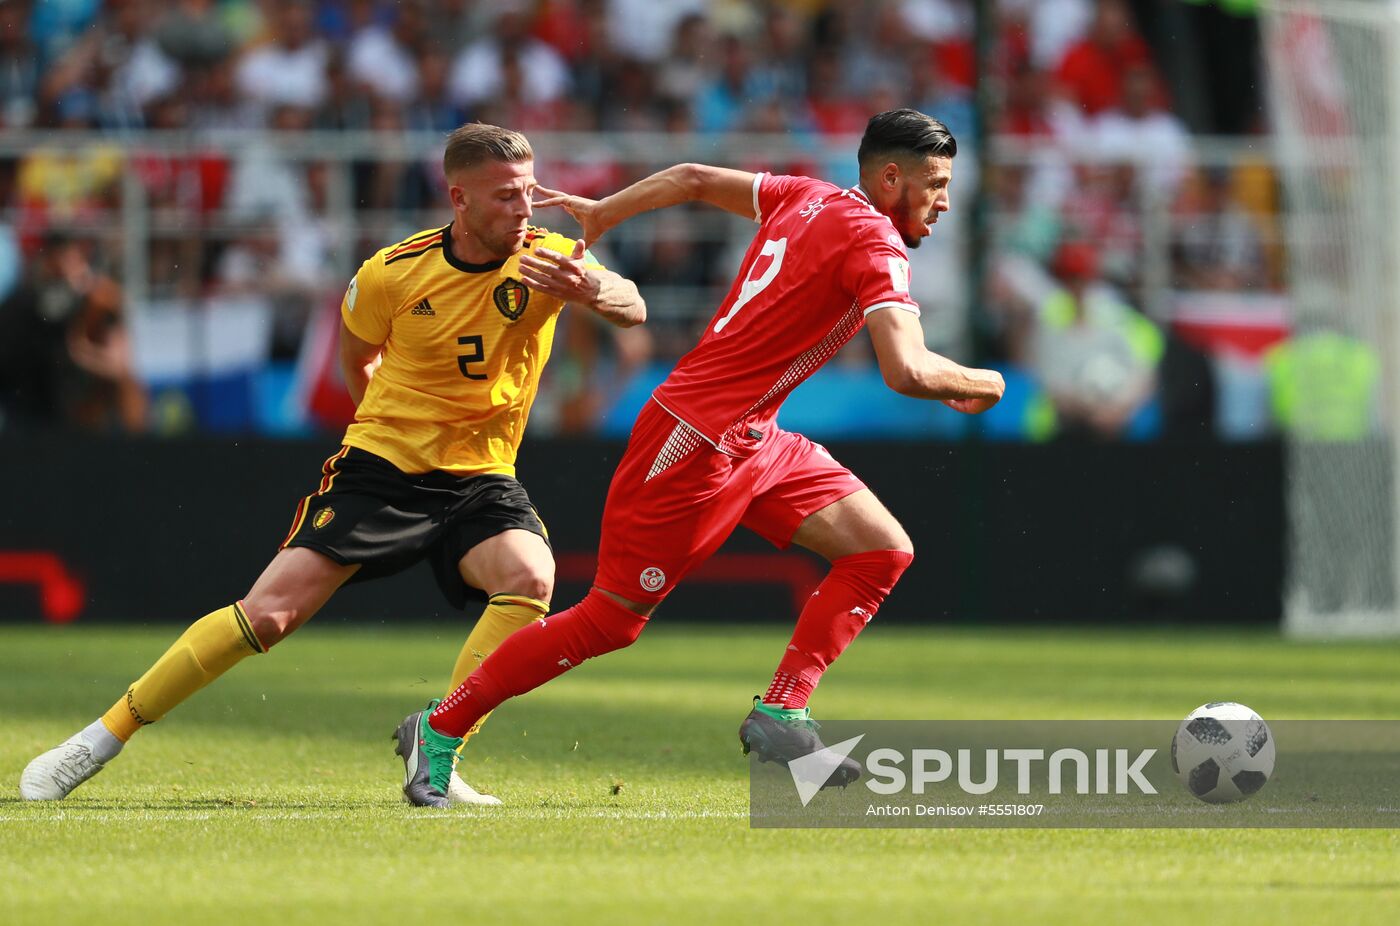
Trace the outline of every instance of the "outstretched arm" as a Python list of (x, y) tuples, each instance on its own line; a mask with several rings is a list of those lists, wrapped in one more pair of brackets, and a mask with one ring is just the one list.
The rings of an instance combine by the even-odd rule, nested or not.
[(604, 319), (620, 327), (632, 327), (646, 320), (646, 306), (635, 283), (610, 270), (587, 267), (585, 263), (585, 245), (581, 239), (576, 244), (573, 254), (567, 255), (540, 247), (532, 254), (523, 254), (520, 259), (521, 277), (530, 288), (570, 303), (587, 307)]
[(598, 201), (537, 187), (537, 191), (545, 198), (534, 203), (536, 207), (561, 206), (582, 225), (584, 242), (590, 246), (609, 229), (642, 212), (693, 201), (702, 201), (750, 219), (754, 218), (754, 173), (693, 163), (686, 163), (667, 168)]
[(867, 322), (881, 372), (886, 384), (894, 391), (911, 397), (941, 401), (960, 412), (975, 414), (989, 409), (998, 402), (1004, 391), (1003, 377), (995, 371), (964, 367), (926, 348), (921, 325), (915, 315), (897, 308), (887, 308), (870, 313)]

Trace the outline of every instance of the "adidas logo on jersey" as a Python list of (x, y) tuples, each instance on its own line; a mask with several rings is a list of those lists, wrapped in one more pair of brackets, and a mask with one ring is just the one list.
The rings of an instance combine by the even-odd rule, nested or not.
[(435, 312), (426, 298), (415, 305), (411, 311), (410, 315), (423, 316), (435, 316)]

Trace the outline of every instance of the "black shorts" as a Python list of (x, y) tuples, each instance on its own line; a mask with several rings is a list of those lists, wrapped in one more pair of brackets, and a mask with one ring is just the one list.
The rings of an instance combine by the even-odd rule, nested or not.
[(547, 532), (522, 485), (511, 476), (495, 474), (461, 477), (438, 471), (407, 475), (385, 459), (358, 448), (345, 447), (325, 463), (319, 490), (301, 501), (283, 547), (304, 547), (320, 553), (343, 565), (361, 565), (349, 582), (364, 581), (395, 574), (427, 558), (441, 590), (454, 608), (465, 608), (470, 601), (486, 601), (485, 592), (465, 584), (457, 567), (465, 553), (480, 543), (509, 529), (524, 529), (548, 540)]

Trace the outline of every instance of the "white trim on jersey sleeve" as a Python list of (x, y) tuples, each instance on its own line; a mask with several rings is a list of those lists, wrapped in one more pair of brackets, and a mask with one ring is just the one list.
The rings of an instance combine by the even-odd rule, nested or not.
[(769, 175), (763, 171), (755, 175), (752, 194), (754, 213), (754, 220), (757, 224), (762, 222), (762, 215), (759, 198), (759, 191), (763, 178)]
[(883, 309), (896, 308), (911, 313), (917, 317), (921, 317), (921, 311), (918, 305), (913, 303), (894, 301), (883, 301), (870, 306), (864, 309), (862, 313), (863, 317), (868, 316), (872, 313)]

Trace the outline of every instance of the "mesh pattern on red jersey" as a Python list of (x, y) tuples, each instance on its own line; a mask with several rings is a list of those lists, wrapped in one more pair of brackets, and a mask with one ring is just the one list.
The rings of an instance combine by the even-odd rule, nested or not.
[(682, 460), (701, 445), (703, 438), (692, 428), (679, 422), (665, 442), (652, 464), (644, 481), (648, 481)]
[(776, 400), (780, 401), (794, 388), (835, 355), (846, 342), (850, 340), (863, 324), (864, 318), (858, 303), (853, 302), (849, 309), (821, 341), (796, 358), (782, 376), (771, 386), (769, 390), (720, 436), (719, 449), (728, 453), (735, 449), (734, 441), (740, 437), (746, 423), (754, 414), (763, 410)]

